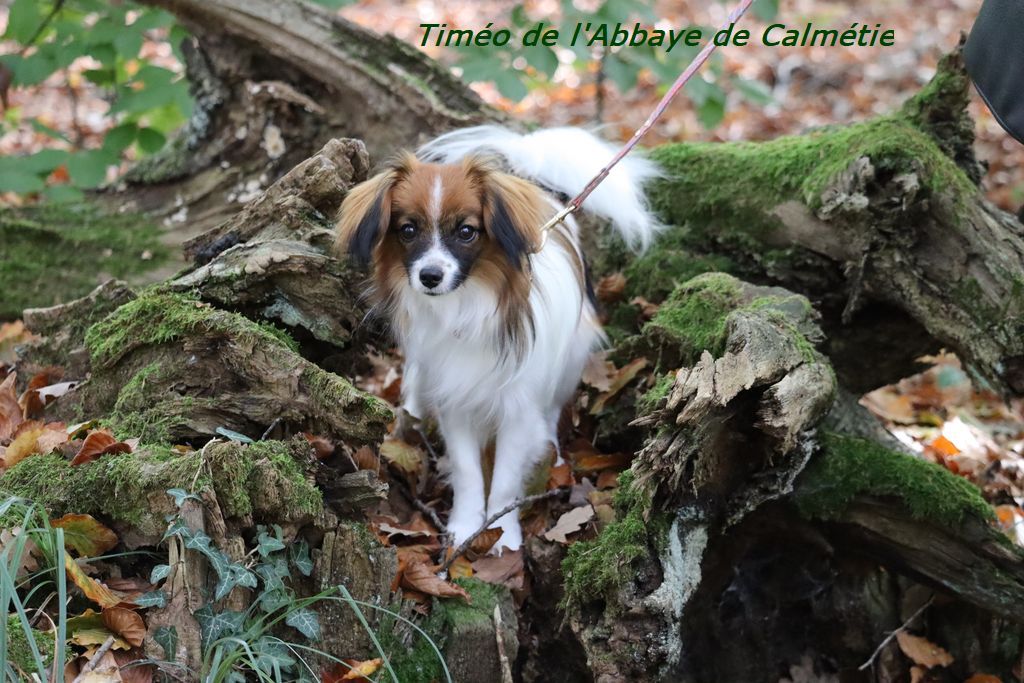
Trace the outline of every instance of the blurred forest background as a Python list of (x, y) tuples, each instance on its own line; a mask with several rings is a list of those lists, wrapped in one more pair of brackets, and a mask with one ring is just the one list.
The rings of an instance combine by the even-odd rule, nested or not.
[[(0, 87), (4, 92), (0, 155), (31, 155), (31, 161), (0, 160), (0, 201), (8, 204), (35, 200), (40, 194), (61, 199), (114, 178), (121, 163), (159, 150), (191, 110), (178, 45), (184, 34), (169, 14), (127, 2), (14, 0), (0, 4), (0, 25), (3, 29)], [(877, 24), (897, 30), (895, 48), (794, 48), (751, 45), (721, 51), (703, 75), (658, 123), (644, 144), (684, 140), (761, 140), (888, 112), (929, 80), (940, 55), (955, 45), (961, 32), (969, 31), (981, 3), (977, 0), (830, 2), (819, 0), (792, 0), (779, 7), (773, 1), (759, 0), (747, 21), (751, 29), (772, 17), (791, 25), (815, 24), (843, 29), (854, 22)], [(668, 56), (645, 49), (613, 49), (607, 55), (586, 50), (445, 48), (421, 48), (456, 70), (487, 102), (540, 125), (603, 124), (611, 137), (628, 137), (695, 51), (676, 50)], [(423, 23), (446, 23), (451, 27), (482, 29), (486, 24), (527, 26), (538, 20), (568, 26), (579, 20), (640, 21), (665, 28), (721, 24), (729, 9), (721, 3), (620, 0), (437, 1), (429, 0), (321, 0), (351, 20), (419, 46)], [(970, 110), (977, 122), (978, 154), (991, 168), (984, 182), (990, 198), (1001, 207), (1015, 212), (1024, 199), (1023, 148), (1003, 132), (976, 94)]]

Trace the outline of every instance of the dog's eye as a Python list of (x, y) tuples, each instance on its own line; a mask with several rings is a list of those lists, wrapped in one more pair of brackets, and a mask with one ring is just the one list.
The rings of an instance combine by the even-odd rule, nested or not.
[(407, 242), (412, 240), (416, 237), (417, 231), (416, 226), (411, 223), (405, 223), (399, 227), (399, 235), (402, 240)]
[(470, 225), (464, 224), (458, 228), (456, 235), (459, 240), (465, 243), (470, 243), (476, 238), (478, 233), (477, 229)]

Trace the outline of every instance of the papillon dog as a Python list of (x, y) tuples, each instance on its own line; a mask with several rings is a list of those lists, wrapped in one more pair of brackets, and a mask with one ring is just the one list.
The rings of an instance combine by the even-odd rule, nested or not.
[[(488, 518), (522, 496), (526, 481), (553, 445), (557, 452), (557, 429), (561, 411), (574, 393), (589, 354), (604, 341), (576, 222), (571, 216), (543, 235), (541, 229), (561, 207), (560, 201), (579, 192), (613, 157), (615, 148), (580, 128), (557, 128), (522, 134), (496, 126), (479, 126), (441, 135), (413, 154), (401, 155), (381, 172), (353, 188), (344, 199), (337, 228), (337, 248), (373, 270), (368, 295), (374, 311), (386, 318), (403, 354), (402, 409), (414, 418), (435, 418), (445, 444), (453, 501), (446, 528), (456, 545), (474, 534)], [(623, 160), (590, 196), (582, 208), (610, 222), (632, 248), (645, 248), (658, 229), (643, 195), (643, 185), (659, 173), (654, 163), (634, 155)], [(504, 530), (497, 545), (516, 550), (523, 543), (518, 511), (509, 512), (492, 524)], [(493, 444), (494, 462), (489, 488), (485, 483), (481, 453)]]

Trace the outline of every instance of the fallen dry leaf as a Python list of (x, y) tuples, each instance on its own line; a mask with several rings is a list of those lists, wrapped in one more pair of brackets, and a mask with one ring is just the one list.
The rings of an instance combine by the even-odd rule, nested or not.
[(472, 577), (474, 572), (472, 563), (464, 556), (458, 556), (450, 565), (448, 571), (449, 579), (468, 578)]
[(129, 652), (117, 651), (112, 652), (119, 667), (119, 673), (124, 683), (151, 683), (153, 679), (156, 668), (152, 663), (136, 663), (146, 659), (145, 653), (140, 649), (134, 648)]
[(90, 515), (86, 514), (69, 514), (51, 521), (51, 526), (64, 529), (65, 544), (76, 550), (83, 557), (94, 557), (103, 554), (116, 546), (119, 539), (114, 532)]
[(114, 636), (113, 648), (123, 650), (131, 650), (131, 645), (108, 628), (104, 622), (103, 614), (87, 608), (83, 614), (67, 619), (67, 631), (72, 642), (83, 647), (98, 646), (103, 644), (109, 637)]
[(351, 664), (351, 669), (343, 676), (338, 680), (351, 681), (366, 680), (367, 677), (375, 673), (381, 666), (383, 662), (382, 657), (369, 660), (361, 661), (357, 661)]
[(598, 414), (610, 400), (616, 396), (648, 363), (647, 358), (637, 358), (622, 368), (617, 371), (611, 382), (609, 388), (599, 395), (594, 402), (590, 409), (590, 413), (594, 415)]
[(490, 551), (500, 539), (503, 534), (503, 530), (498, 526), (493, 528), (489, 528), (477, 535), (472, 541), (469, 546), (469, 550), (476, 556), (480, 556), (484, 555)]
[(550, 468), (547, 486), (547, 490), (571, 486), (574, 482), (571, 466), (568, 463), (564, 462), (561, 464)]
[(22, 410), (15, 393), (15, 388), (17, 376), (17, 372), (10, 372), (0, 385), (0, 442), (11, 438), (17, 428), (24, 420)]
[(611, 387), (611, 383), (616, 371), (614, 364), (607, 360), (608, 351), (598, 351), (590, 354), (584, 367), (581, 380), (585, 384), (592, 387), (601, 392), (606, 391)]
[(904, 631), (899, 631), (896, 637), (900, 648), (906, 656), (919, 665), (926, 668), (939, 667), (944, 667), (953, 663), (954, 659), (946, 650), (936, 645), (925, 638), (908, 633)]
[(45, 430), (45, 426), (41, 422), (35, 421), (21, 423), (16, 431), (16, 435), (4, 451), (3, 458), (4, 467), (11, 468), (26, 457), (37, 452), (38, 441)]
[(358, 469), (365, 470), (380, 471), (380, 460), (371, 447), (366, 446), (362, 446), (353, 453), (352, 458)]
[(635, 296), (629, 303), (636, 306), (641, 310), (641, 317), (645, 320), (650, 320), (656, 315), (660, 307), (656, 304), (650, 302), (642, 296)]
[(142, 617), (136, 611), (120, 607), (112, 607), (103, 610), (102, 617), (104, 625), (113, 632), (135, 647), (141, 647), (146, 634), (146, 626)]
[(524, 560), (522, 551), (506, 551), (499, 556), (489, 555), (478, 559), (473, 562), (474, 576), (478, 580), (493, 584), (506, 586), (514, 590), (522, 589), (524, 582)]
[(581, 507), (574, 508), (561, 516), (553, 527), (543, 534), (543, 538), (547, 540), (564, 544), (568, 543), (567, 536), (578, 531), (586, 524), (594, 519), (595, 512), (593, 507), (589, 504)]
[(102, 430), (96, 430), (89, 433), (78, 452), (71, 461), (71, 465), (75, 466), (94, 461), (104, 455), (130, 453), (132, 449), (129, 444), (117, 441), (109, 432)]
[(302, 436), (306, 439), (313, 448), (317, 460), (325, 460), (335, 453), (335, 444), (324, 436), (314, 435), (308, 432), (302, 432)]
[(437, 576), (427, 563), (415, 562), (407, 566), (402, 574), (401, 586), (440, 598), (462, 598), (467, 604), (471, 604), (471, 599), (467, 591), (460, 586), (444, 580)]
[(91, 600), (105, 608), (113, 607), (121, 603), (122, 599), (100, 582), (86, 575), (82, 568), (66, 550), (64, 556), (64, 564), (68, 576), (77, 587)]
[(422, 471), (426, 461), (423, 451), (400, 439), (388, 437), (381, 445), (379, 450), (381, 457), (405, 473), (416, 476)]

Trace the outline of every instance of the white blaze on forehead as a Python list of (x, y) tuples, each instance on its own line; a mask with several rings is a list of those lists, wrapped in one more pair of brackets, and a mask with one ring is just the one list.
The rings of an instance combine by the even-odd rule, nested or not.
[(434, 179), (434, 183), (432, 188), (430, 208), (430, 218), (436, 230), (439, 226), (442, 203), (442, 181), (441, 174), (438, 172)]

